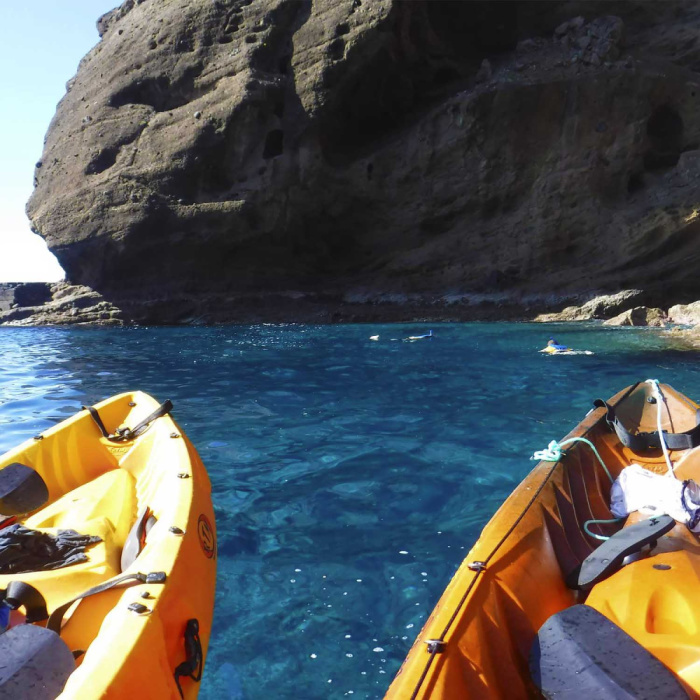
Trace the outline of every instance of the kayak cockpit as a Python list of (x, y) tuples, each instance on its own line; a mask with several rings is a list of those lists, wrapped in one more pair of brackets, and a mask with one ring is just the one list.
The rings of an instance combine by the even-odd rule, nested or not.
[[(85, 561), (72, 562), (68, 567), (4, 574), (0, 575), (0, 589), (6, 589), (11, 582), (18, 580), (30, 585), (42, 594), (48, 610), (53, 610), (87, 590), (121, 573), (120, 559), (122, 550), (132, 525), (136, 509), (135, 479), (125, 470), (114, 469), (71, 491), (26, 519), (22, 524), (33, 531), (56, 536), (59, 531), (70, 529), (82, 535), (100, 539), (87, 547)], [(86, 649), (97, 634), (101, 620), (96, 618), (94, 609), (86, 618), (79, 605), (65, 619), (62, 635), (73, 649)]]

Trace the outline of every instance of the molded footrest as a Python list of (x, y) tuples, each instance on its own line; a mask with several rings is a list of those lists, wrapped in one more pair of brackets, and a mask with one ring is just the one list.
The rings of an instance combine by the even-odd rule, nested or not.
[(621, 568), (624, 558), (640, 550), (645, 546), (650, 544), (669, 531), (675, 526), (676, 521), (667, 515), (653, 517), (622, 529), (604, 542), (583, 561), (578, 578), (578, 588), (588, 590), (597, 583), (611, 575)]

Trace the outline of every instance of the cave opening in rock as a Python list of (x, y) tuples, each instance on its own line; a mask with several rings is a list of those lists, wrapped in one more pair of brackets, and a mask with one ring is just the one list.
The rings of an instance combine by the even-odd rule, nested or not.
[(643, 189), (644, 187), (644, 182), (642, 173), (638, 172), (631, 174), (628, 180), (627, 186), (627, 190), (629, 194), (633, 194)]
[(647, 135), (649, 139), (650, 147), (644, 157), (644, 165), (646, 170), (651, 171), (667, 169), (676, 166), (682, 151), (682, 142), (684, 127), (683, 120), (676, 110), (666, 103), (654, 110), (647, 123)]
[(195, 81), (204, 68), (202, 62), (198, 62), (188, 68), (174, 80), (164, 75), (153, 77), (137, 77), (130, 83), (114, 93), (109, 101), (109, 106), (116, 108), (131, 104), (140, 104), (149, 106), (158, 112), (171, 110), (182, 106), (196, 99), (201, 94), (195, 87)]
[(269, 131), (266, 137), (262, 157), (265, 159), (270, 159), (280, 155), (283, 153), (284, 132), (280, 128)]
[(147, 78), (135, 81), (112, 95), (109, 104), (111, 107), (118, 108), (128, 104), (142, 104), (150, 106), (159, 111), (163, 111), (165, 103), (169, 102), (170, 80), (165, 76), (161, 76), (154, 78)]
[(108, 147), (103, 149), (90, 161), (85, 170), (85, 174), (98, 174), (110, 168), (116, 163), (116, 159), (119, 152), (118, 148), (112, 148)]

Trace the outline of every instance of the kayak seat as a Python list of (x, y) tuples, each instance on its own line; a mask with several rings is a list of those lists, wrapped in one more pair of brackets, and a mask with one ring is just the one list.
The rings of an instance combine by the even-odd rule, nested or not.
[(582, 563), (578, 574), (577, 589), (588, 590), (596, 584), (612, 575), (621, 568), (625, 557), (638, 552), (644, 547), (653, 544), (662, 536), (675, 527), (676, 521), (667, 514), (646, 519), (629, 526), (624, 527), (605, 541), (591, 553)]
[(28, 624), (14, 627), (0, 635), (0, 697), (15, 700), (52, 700), (61, 694), (68, 678), (75, 669), (76, 665), (73, 655), (68, 646), (55, 632), (35, 625)]
[(529, 661), (531, 677), (544, 696), (561, 700), (579, 700), (587, 697), (592, 698), (642, 700), (674, 700), (689, 697), (673, 672), (617, 625), (593, 608), (586, 605), (574, 605), (551, 616), (539, 630), (532, 646)]
[(132, 523), (136, 508), (135, 481), (129, 473), (120, 469), (114, 469), (66, 494), (22, 523), (27, 527), (55, 535), (59, 529), (73, 529), (81, 534), (99, 536), (102, 541), (89, 546), (86, 551), (88, 561), (78, 563), (59, 569), (0, 575), (0, 588), (6, 588), (10, 581), (19, 580), (29, 584), (41, 592), (50, 611), (88, 589), (120, 573), (120, 561), (121, 551)]
[(30, 467), (20, 463), (14, 462), (0, 469), (0, 514), (7, 516), (26, 514), (43, 506), (48, 500), (49, 494), (47, 486), (40, 474)]

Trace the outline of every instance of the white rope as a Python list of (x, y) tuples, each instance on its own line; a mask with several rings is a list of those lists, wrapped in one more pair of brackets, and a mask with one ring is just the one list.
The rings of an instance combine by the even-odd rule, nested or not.
[(660, 442), (667, 466), (669, 475), (676, 477), (665, 440), (662, 427), (662, 404), (665, 404), (665, 398), (662, 394), (658, 380), (654, 379), (649, 379), (644, 382), (650, 384), (652, 388), (652, 394), (656, 400), (657, 406), (657, 429)]

